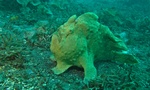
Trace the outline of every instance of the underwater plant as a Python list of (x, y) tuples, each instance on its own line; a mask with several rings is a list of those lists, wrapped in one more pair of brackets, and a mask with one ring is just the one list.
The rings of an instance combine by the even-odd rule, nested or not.
[(20, 52), (23, 50), (23, 39), (15, 34), (11, 31), (7, 30), (3, 31), (1, 31), (0, 34), (0, 44), (1, 42), (0, 49), (0, 60), (7, 60), (5, 59), (10, 60), (15, 60), (16, 56), (17, 58), (19, 54), (20, 56)]

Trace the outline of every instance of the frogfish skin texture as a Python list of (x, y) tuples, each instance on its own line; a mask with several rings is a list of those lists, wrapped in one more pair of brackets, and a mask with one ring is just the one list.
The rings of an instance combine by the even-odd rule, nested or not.
[(108, 27), (98, 22), (98, 16), (92, 12), (88, 12), (83, 14), (78, 17), (75, 15), (71, 16), (68, 21), (59, 27), (57, 31), (53, 33), (51, 42), (50, 49), (53, 55), (52, 54), (52, 59), (56, 61), (57, 63), (56, 67), (55, 67), (51, 70), (56, 74), (60, 74), (67, 70), (69, 67), (74, 66), (82, 67), (84, 70), (84, 80), (87, 81), (91, 80), (95, 78), (97, 74), (97, 71), (94, 65), (94, 62), (102, 60), (107, 60), (116, 61), (124, 63), (128, 63), (132, 64), (137, 63), (137, 62), (136, 58), (128, 53), (128, 49), (123, 41), (115, 36), (113, 34)]

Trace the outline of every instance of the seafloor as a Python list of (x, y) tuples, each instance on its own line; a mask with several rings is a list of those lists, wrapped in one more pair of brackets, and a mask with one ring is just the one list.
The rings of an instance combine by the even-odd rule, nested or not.
[[(0, 0), (0, 90), (150, 90), (150, 26), (150, 0), (86, 0), (39, 0), (41, 1), (37, 6), (29, 2), (26, 6), (20, 4), (15, 0)], [(75, 14), (80, 15), (84, 13), (90, 11), (96, 13), (99, 17), (99, 22), (105, 25), (107, 25), (116, 36), (122, 38), (128, 47), (131, 52), (138, 58), (139, 63), (134, 65), (122, 64), (114, 62), (99, 62), (95, 64), (98, 71), (98, 75), (96, 79), (86, 84), (83, 83), (84, 72), (82, 68), (73, 67), (68, 70), (64, 73), (60, 75), (55, 75), (51, 70), (56, 64), (56, 62), (50, 60), (50, 55), (51, 55), (49, 47), (52, 33), (57, 30), (57, 28), (65, 22), (66, 22), (69, 17)]]

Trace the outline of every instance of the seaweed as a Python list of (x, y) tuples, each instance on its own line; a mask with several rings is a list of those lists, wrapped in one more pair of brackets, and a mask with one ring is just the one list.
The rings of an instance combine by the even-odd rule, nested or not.
[(6, 31), (1, 31), (0, 34), (0, 44), (1, 42), (0, 49), (0, 60), (7, 60), (5, 59), (10, 60), (15, 60), (18, 56), (19, 58), (20, 53), (23, 49), (23, 39), (19, 37), (20, 36), (13, 33), (13, 32), (9, 30), (4, 30)]

